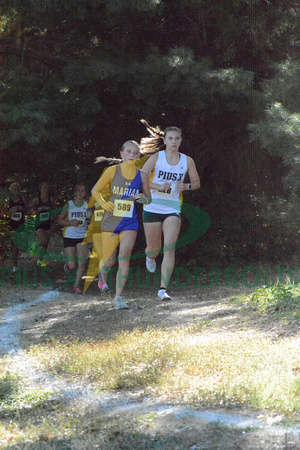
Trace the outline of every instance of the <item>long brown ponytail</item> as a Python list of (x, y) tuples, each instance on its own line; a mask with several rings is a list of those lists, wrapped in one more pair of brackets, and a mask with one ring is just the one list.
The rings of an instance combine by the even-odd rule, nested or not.
[(166, 135), (170, 131), (177, 131), (181, 136), (182, 132), (181, 129), (177, 127), (173, 126), (167, 127), (163, 132), (158, 126), (154, 127), (150, 126), (145, 119), (141, 119), (141, 121), (146, 127), (150, 135), (150, 136), (141, 139), (140, 150), (141, 148), (141, 154), (145, 155), (149, 155), (157, 152), (164, 149), (165, 145), (163, 141)]

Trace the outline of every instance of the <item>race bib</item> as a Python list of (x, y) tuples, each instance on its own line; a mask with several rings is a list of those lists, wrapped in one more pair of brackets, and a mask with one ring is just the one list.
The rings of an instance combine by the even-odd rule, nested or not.
[(102, 209), (98, 209), (100, 210), (95, 210), (94, 213), (94, 218), (95, 222), (101, 222), (103, 218), (105, 211)]
[(176, 181), (174, 184), (173, 182), (168, 190), (160, 190), (156, 191), (156, 193), (159, 197), (164, 198), (170, 199), (174, 197), (177, 185)]
[(22, 218), (22, 212), (15, 212), (17, 213), (13, 213), (12, 216), (12, 220), (16, 221), (20, 221)]
[(133, 214), (134, 201), (122, 200), (115, 200), (114, 205), (115, 203), (115, 206), (113, 214), (115, 216), (121, 217), (132, 218)]
[(46, 221), (49, 220), (50, 216), (50, 213), (48, 212), (44, 212), (40, 213), (40, 222)]

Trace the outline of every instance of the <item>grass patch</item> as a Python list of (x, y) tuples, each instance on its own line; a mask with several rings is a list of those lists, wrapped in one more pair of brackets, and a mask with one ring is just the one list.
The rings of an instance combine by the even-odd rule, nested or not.
[(37, 357), (44, 367), (58, 374), (65, 374), (84, 377), (97, 382), (99, 387), (106, 390), (137, 390), (158, 384), (162, 373), (173, 365), (181, 352), (175, 339), (172, 343), (172, 334), (161, 330), (142, 332), (138, 330), (131, 333), (127, 332), (119, 335), (112, 341), (91, 342), (69, 341), (62, 343), (52, 339), (47, 346), (32, 346), (29, 355)]
[(6, 367), (6, 366), (2, 360), (0, 363), (0, 403), (3, 404), (3, 402), (9, 401), (9, 400), (18, 389), (18, 378), (17, 376), (10, 373)]
[(10, 372), (6, 362), (4, 360), (0, 360), (0, 403), (1, 407), (0, 412), (0, 418), (13, 417), (16, 415), (21, 416), (22, 414), (26, 415), (26, 411), (30, 408), (38, 408), (50, 397), (50, 393), (40, 389), (32, 389), (25, 388), (22, 384), (22, 379), (16, 374)]
[(245, 295), (240, 298), (233, 298), (231, 303), (248, 304), (255, 307), (260, 313), (264, 314), (273, 315), (281, 317), (286, 316), (291, 319), (300, 320), (300, 285), (288, 282), (285, 284), (277, 283), (270, 286), (257, 288), (254, 292), (249, 295)]
[[(78, 426), (78, 411), (73, 413), (71, 408), (62, 401), (55, 398), (55, 393), (42, 388), (29, 388), (17, 374), (10, 373), (7, 361), (0, 359), (0, 449), (8, 449), (10, 444), (15, 448), (44, 448), (45, 442), (50, 441), (52, 436), (64, 438), (77, 436)], [(52, 446), (48, 448), (57, 448)]]
[[(116, 450), (122, 448), (160, 448), (164, 449), (177, 448), (190, 448), (199, 437), (199, 424), (190, 422), (188, 427), (184, 428), (182, 433), (178, 433), (178, 421), (172, 422), (168, 416), (161, 416), (159, 412), (142, 413), (138, 411), (128, 412), (121, 412), (117, 409), (115, 416), (111, 411), (99, 410), (98, 405), (94, 406), (68, 399), (61, 399), (51, 400), (47, 391), (42, 389), (34, 389), (28, 390), (22, 383), (22, 379), (10, 374), (5, 362), (0, 360), (0, 367), (2, 395), (0, 409), (1, 413), (0, 434), (0, 449), (39, 450), (82, 448), (87, 449)], [(207, 443), (212, 441), (217, 443), (220, 448), (245, 438), (242, 430), (227, 430), (222, 428), (217, 424), (201, 425), (201, 441)]]
[(63, 342), (51, 341), (48, 345), (32, 347), (28, 354), (37, 359), (44, 367), (52, 372), (80, 377), (93, 381), (99, 388), (107, 390), (117, 390), (138, 391), (147, 395), (152, 394), (168, 400), (179, 402), (187, 402), (208, 407), (235, 407), (243, 405), (254, 408), (276, 412), (297, 419), (300, 399), (300, 338), (289, 339), (273, 342), (261, 334), (250, 334), (246, 332), (227, 333), (222, 335), (222, 340), (216, 341), (215, 336), (207, 336), (203, 339), (200, 333), (191, 334), (186, 328), (174, 331), (158, 330), (136, 331), (119, 335), (113, 341), (91, 342)]

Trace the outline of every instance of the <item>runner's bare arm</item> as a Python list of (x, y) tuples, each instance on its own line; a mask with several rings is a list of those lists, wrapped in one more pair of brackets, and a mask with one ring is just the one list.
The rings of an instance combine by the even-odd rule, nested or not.
[(92, 195), (97, 202), (101, 207), (107, 211), (112, 212), (113, 212), (114, 208), (114, 204), (113, 203), (109, 201), (105, 201), (102, 195), (101, 191), (103, 191), (106, 186), (111, 183), (112, 180), (117, 166), (113, 166), (106, 169), (92, 189)]
[(22, 199), (26, 209), (26, 213), (28, 211), (29, 207), (27, 199), (25, 197), (21, 196)]
[(190, 183), (180, 182), (177, 183), (177, 188), (179, 191), (194, 190), (199, 189), (200, 187), (200, 178), (193, 160), (191, 157), (187, 157), (187, 166)]
[(58, 224), (64, 227), (70, 226), (74, 226), (77, 227), (80, 223), (79, 221), (75, 219), (71, 221), (69, 221), (67, 217), (69, 208), (69, 204), (67, 203), (64, 204), (62, 212), (59, 215), (57, 219)]
[(39, 200), (37, 196), (35, 199), (34, 197), (34, 199), (30, 201), (28, 206), (29, 208), (29, 212), (32, 214), (36, 214), (37, 212), (37, 207)]
[(137, 198), (137, 202), (141, 203), (150, 204), (151, 202), (151, 193), (149, 183), (149, 178), (146, 172), (142, 170), (141, 171), (141, 176), (143, 189), (143, 193), (138, 195), (136, 198)]
[(190, 190), (194, 190), (199, 189), (201, 184), (200, 182), (200, 178), (196, 168), (196, 166), (192, 158), (190, 157), (188, 157), (188, 162), (187, 160), (188, 166), (188, 173), (190, 180), (191, 187)]

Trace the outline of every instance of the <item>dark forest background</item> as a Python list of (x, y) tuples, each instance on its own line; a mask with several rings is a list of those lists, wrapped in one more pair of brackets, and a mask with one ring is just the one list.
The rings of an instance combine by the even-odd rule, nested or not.
[(183, 129), (182, 151), (194, 158), (201, 177), (202, 188), (185, 196), (185, 201), (203, 209), (211, 217), (211, 228), (198, 242), (180, 250), (183, 257), (201, 264), (229, 265), (247, 262), (275, 262), (290, 261), (297, 256), (299, 246), (300, 132), (300, 1), (296, 0), (164, 0), (1, 0), (0, 5), (0, 38), (1, 90), (0, 115), (1, 133), (0, 148), (2, 189), (15, 180), (20, 182), (28, 196), (36, 195), (39, 181), (51, 181), (58, 202), (67, 198), (77, 181), (85, 181), (90, 189), (97, 180), (103, 168), (93, 163), (96, 155), (117, 156), (122, 143), (129, 139), (139, 140), (147, 134), (141, 119), (162, 127), (175, 125)]

